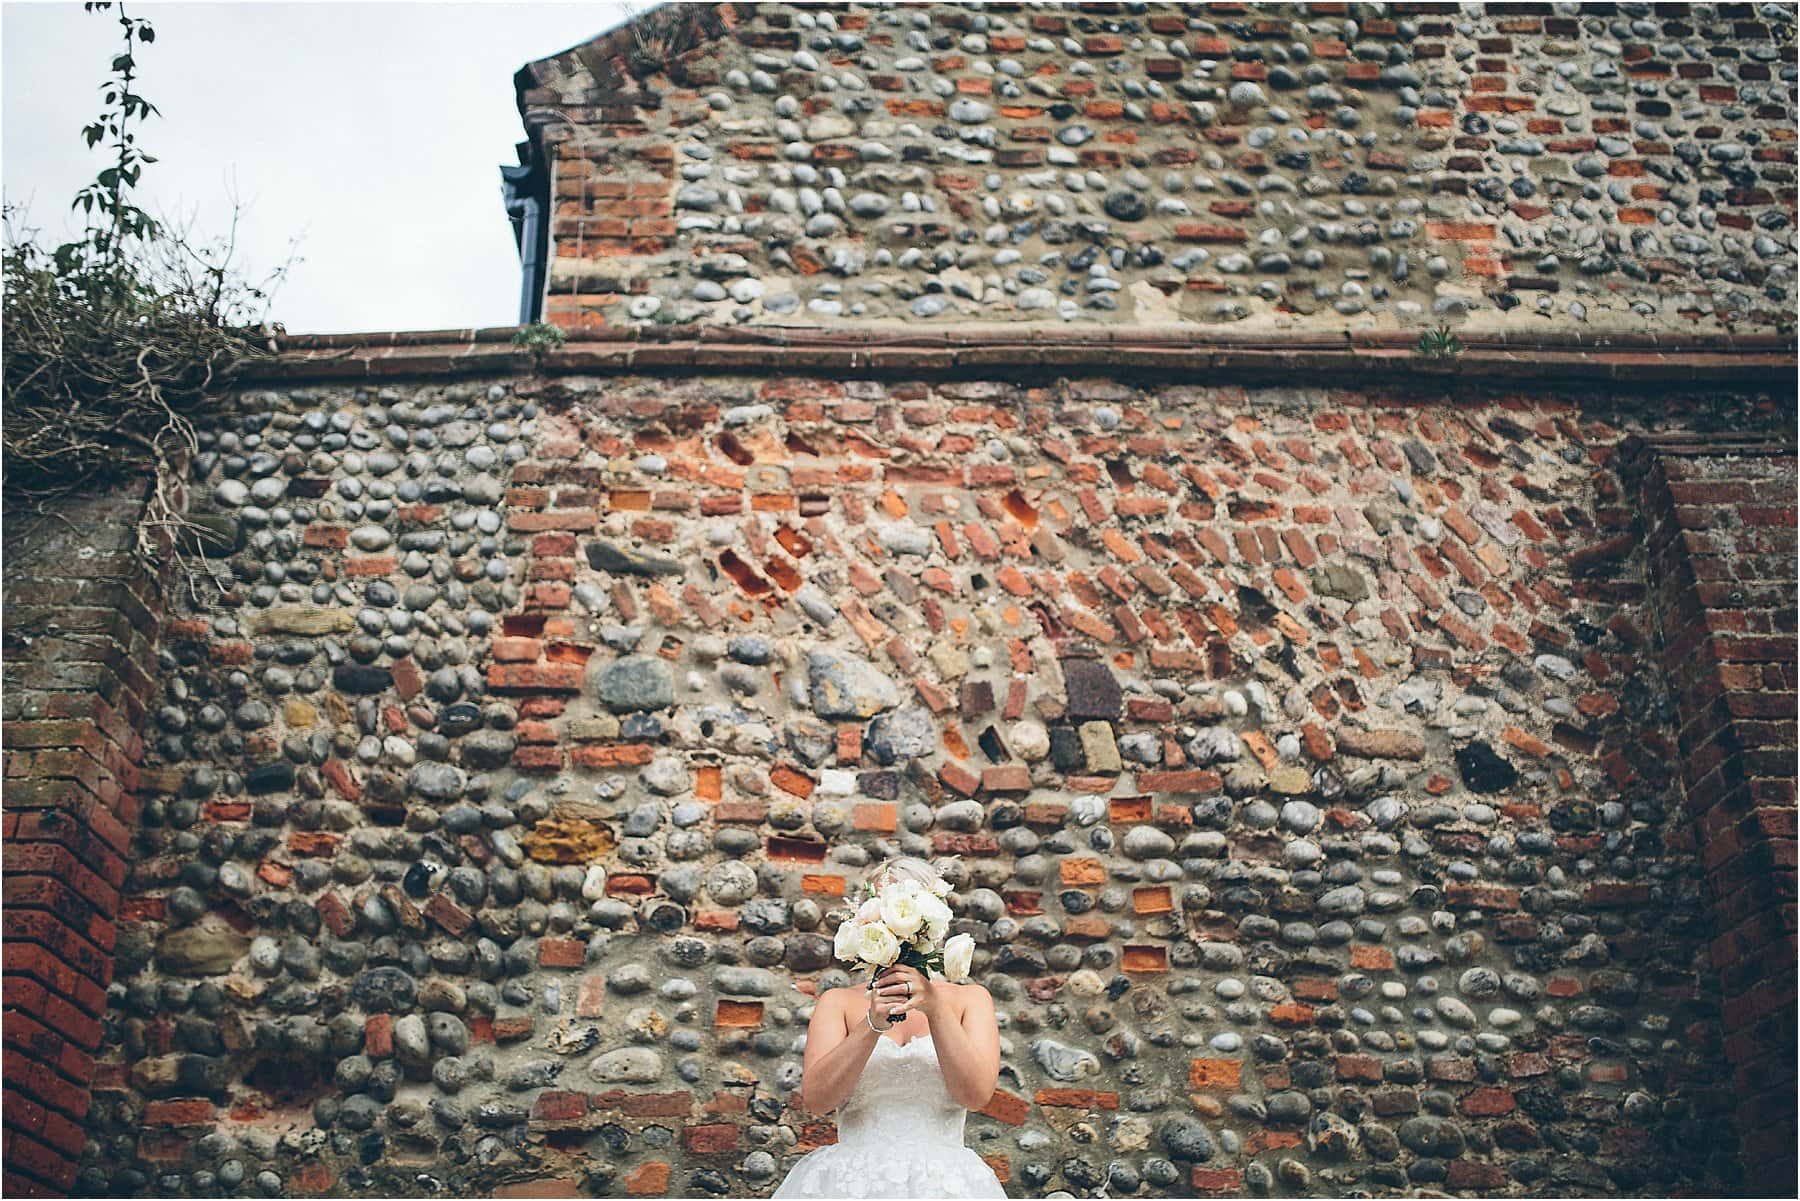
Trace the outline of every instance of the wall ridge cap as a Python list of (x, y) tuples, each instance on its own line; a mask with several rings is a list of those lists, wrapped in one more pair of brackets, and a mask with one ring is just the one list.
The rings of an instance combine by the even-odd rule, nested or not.
[[(1025, 346), (1168, 345), (1207, 349), (1327, 347), (1412, 350), (1418, 339), (1411, 330), (1316, 331), (1312, 330), (1238, 332), (1164, 324), (1137, 326), (1050, 326), (1034, 323), (958, 325), (925, 331), (900, 324), (871, 324), (852, 327), (751, 325), (739, 326), (612, 326), (568, 332), (565, 344), (698, 342), (721, 345), (851, 346), (934, 345)], [(1544, 331), (1525, 338), (1513, 330), (1459, 333), (1464, 349), (1533, 353), (1545, 350), (1677, 354), (1795, 354), (1800, 343), (1779, 335), (1660, 334), (1637, 331)], [(374, 331), (350, 333), (280, 334), (275, 340), (279, 353), (301, 350), (486, 343), (511, 340), (524, 326), (494, 326), (451, 329)]]

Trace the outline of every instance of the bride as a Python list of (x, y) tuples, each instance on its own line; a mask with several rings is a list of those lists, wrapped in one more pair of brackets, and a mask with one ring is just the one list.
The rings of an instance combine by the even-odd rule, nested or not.
[[(929, 979), (913, 967), (895, 966), (883, 970), (864, 991), (836, 988), (818, 998), (807, 1034), (800, 1105), (812, 1114), (837, 1110), (838, 1141), (801, 1157), (772, 1197), (776, 1198), (1003, 1198), (1007, 1196), (991, 1168), (963, 1144), (966, 1111), (986, 1104), (994, 1092), (999, 1066), (999, 1035), (992, 998), (982, 986)], [(876, 867), (868, 881), (878, 889), (891, 880), (913, 880), (929, 888), (941, 879), (922, 859), (900, 858)]]

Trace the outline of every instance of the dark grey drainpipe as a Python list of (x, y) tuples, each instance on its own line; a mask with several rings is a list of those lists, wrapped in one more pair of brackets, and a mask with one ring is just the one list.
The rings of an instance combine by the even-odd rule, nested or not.
[(526, 161), (531, 157), (529, 143), (520, 143), (518, 149), (522, 162), (514, 166), (501, 165), (505, 207), (512, 224), (520, 258), (522, 278), (519, 311), (519, 324), (528, 325), (540, 320), (543, 291), (547, 226), (545, 219), (548, 178), (535, 161)]

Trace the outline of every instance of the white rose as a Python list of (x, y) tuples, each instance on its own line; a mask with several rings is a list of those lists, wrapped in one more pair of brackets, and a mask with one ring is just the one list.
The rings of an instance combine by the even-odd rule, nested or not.
[(926, 893), (920, 897), (920, 908), (923, 915), (925, 936), (932, 946), (940, 945), (948, 931), (948, 927), (952, 914), (948, 906), (932, 894)]
[(869, 924), (881, 920), (881, 901), (874, 896), (862, 902), (854, 919), (857, 924)]
[(894, 934), (902, 938), (910, 938), (926, 921), (922, 903), (924, 899), (915, 886), (911, 889), (891, 888), (883, 891), (880, 898), (882, 919)]
[(858, 924), (847, 920), (839, 926), (834, 937), (834, 956), (841, 961), (852, 963), (858, 960), (857, 939)]
[(946, 979), (954, 983), (966, 983), (969, 979), (975, 940), (968, 934), (959, 934), (950, 938), (944, 947), (944, 972)]
[(893, 933), (885, 926), (877, 923), (855, 927), (855, 947), (857, 959), (879, 967), (888, 966), (896, 960), (900, 951), (900, 943)]
[(937, 897), (942, 898), (948, 896), (952, 891), (952, 886), (940, 877), (935, 880), (931, 887), (932, 893)]

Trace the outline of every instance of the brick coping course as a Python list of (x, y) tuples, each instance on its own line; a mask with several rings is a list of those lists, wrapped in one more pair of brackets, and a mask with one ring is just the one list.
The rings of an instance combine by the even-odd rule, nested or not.
[(1793, 385), (1797, 363), (1795, 342), (1778, 336), (1697, 334), (1679, 337), (1639, 332), (1544, 332), (1528, 340), (1500, 334), (1471, 335), (1456, 358), (1430, 359), (1414, 353), (1415, 336), (1399, 332), (1296, 333), (1279, 337), (1167, 327), (1050, 329), (971, 325), (952, 330), (731, 327), (625, 327), (571, 332), (561, 347), (525, 348), (512, 345), (520, 326), (349, 334), (283, 335), (276, 340), (274, 357), (241, 367), (239, 382), (477, 375), (530, 370), (559, 374), (605, 371), (852, 370), (873, 373), (950, 373), (1004, 369), (1208, 374), (1209, 379), (1261, 377), (1299, 378), (1381, 370), (1393, 381), (1590, 380), (1637, 386), (1684, 384)]

